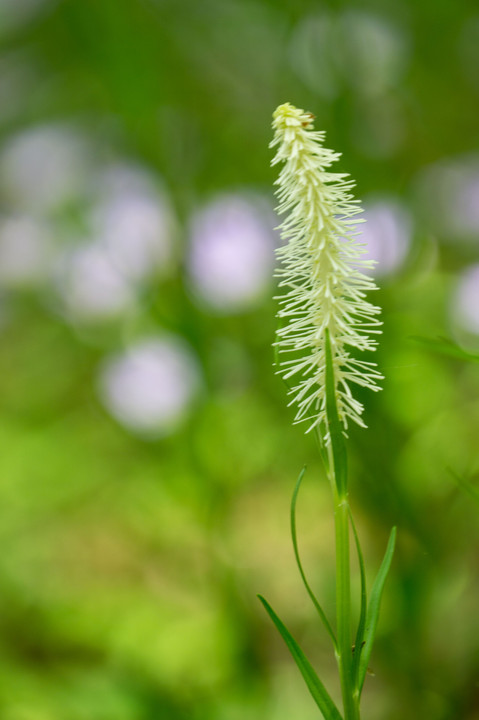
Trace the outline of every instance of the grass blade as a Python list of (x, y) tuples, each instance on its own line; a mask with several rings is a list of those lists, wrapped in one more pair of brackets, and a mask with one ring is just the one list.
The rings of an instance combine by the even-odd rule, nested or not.
[(335, 477), (338, 494), (345, 497), (347, 488), (347, 460), (346, 447), (342, 427), (337, 410), (336, 395), (331, 347), (329, 335), (329, 331), (325, 330), (326, 372), (326, 407), (329, 431), (333, 455)]
[(366, 581), (364, 560), (356, 528), (350, 508), (348, 508), (350, 520), (355, 541), (360, 571), (360, 614), (355, 643), (353, 658), (353, 665), (352, 669), (353, 675), (353, 682), (356, 687), (358, 683), (359, 667), (359, 663), (363, 648), (364, 636), (366, 623), (367, 601)]
[(306, 469), (304, 466), (299, 476), (294, 490), (291, 503), (290, 514), (291, 532), (294, 551), (296, 561), (303, 583), (308, 594), (317, 611), (324, 626), (332, 640), (336, 652), (337, 650), (337, 641), (333, 630), (320, 604), (314, 594), (307, 580), (301, 561), (297, 542), (296, 521), (296, 504), (299, 491)]
[(393, 526), (390, 536), (384, 558), (379, 570), (372, 589), (366, 620), (364, 636), (364, 643), (360, 657), (359, 663), (358, 682), (357, 686), (360, 693), (362, 691), (370, 657), (375, 633), (378, 621), (380, 608), (381, 599), (388, 572), (390, 568), (394, 551), (396, 536), (396, 528)]
[(286, 627), (275, 613), (267, 602), (262, 596), (258, 596), (274, 624), (285, 642), (313, 697), (325, 720), (342, 720), (342, 717), (338, 709), (308, 660), (299, 646)]

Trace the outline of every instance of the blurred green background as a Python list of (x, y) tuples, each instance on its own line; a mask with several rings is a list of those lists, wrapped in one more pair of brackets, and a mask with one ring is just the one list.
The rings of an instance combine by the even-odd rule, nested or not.
[(295, 0), (0, 0), (0, 718), (12, 720), (312, 720), (319, 715), (290, 657), (255, 596), (262, 592), (289, 626), (337, 697), (334, 659), (295, 569), (288, 527), (289, 499), (300, 468), (309, 465), (297, 517), (304, 564), (330, 615), (334, 608), (334, 553), (331, 500), (312, 437), (290, 424), (294, 413), (273, 368), (275, 219), (270, 162), (271, 113), (287, 100), (316, 114), (316, 128), (327, 130), (327, 146), (344, 153), (337, 169), (352, 173), (366, 210), (365, 242), (379, 262), (376, 273), (385, 328), (377, 358), (385, 377), (383, 393), (365, 395), (367, 430), (350, 430), (351, 499), (372, 580), (393, 523), (398, 525), (399, 539), (364, 696), (365, 720), (477, 720), (479, 716), (479, 505), (457, 486), (450, 471), (476, 482), (479, 422), (479, 365), (432, 351), (412, 338), (445, 336), (473, 352), (479, 341), (479, 11), (476, 2)]

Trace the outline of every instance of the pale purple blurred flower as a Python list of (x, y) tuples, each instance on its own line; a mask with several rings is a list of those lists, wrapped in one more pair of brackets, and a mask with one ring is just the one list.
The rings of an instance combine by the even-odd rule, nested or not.
[(130, 282), (113, 264), (109, 255), (100, 244), (91, 243), (72, 248), (64, 253), (57, 264), (57, 285), (67, 312), (76, 319), (89, 320), (102, 320), (112, 318), (126, 311), (134, 301), (134, 291)]
[(11, 216), (0, 220), (0, 285), (14, 287), (35, 285), (47, 277), (51, 268), (52, 258), (52, 230), (45, 222), (24, 216)]
[(467, 232), (478, 234), (479, 241), (479, 163), (477, 168), (471, 172), (465, 173), (457, 189), (456, 199), (456, 222), (461, 221), (462, 228)]
[(101, 178), (96, 187), (97, 197), (91, 212), (92, 235), (104, 244), (113, 262), (122, 273), (134, 280), (140, 280), (153, 273), (164, 272), (171, 266), (173, 254), (173, 241), (174, 225), (172, 211), (165, 194), (145, 171), (127, 166), (117, 166), (108, 170)]
[(393, 274), (401, 268), (407, 256), (410, 247), (412, 226), (410, 215), (406, 209), (399, 201), (392, 199), (383, 199), (364, 203), (364, 212), (362, 218), (366, 221), (357, 228), (361, 233), (359, 240), (365, 244), (367, 249), (367, 257), (378, 262), (371, 270), (377, 276), (387, 276)]
[(272, 228), (275, 221), (269, 208), (259, 199), (249, 199), (243, 196), (230, 194), (218, 197), (196, 213), (191, 221), (190, 244), (190, 253), (188, 261), (189, 274), (194, 292), (211, 307), (220, 312), (234, 312), (252, 306), (270, 284), (275, 261), (274, 256), (275, 237)]
[(126, 428), (144, 435), (157, 437), (165, 435), (175, 430), (187, 414), (198, 392), (200, 385), (200, 374), (198, 364), (191, 350), (181, 338), (169, 335), (146, 339), (128, 349), (123, 353), (107, 359), (101, 367), (98, 384), (99, 394), (104, 405), (113, 417)]
[(90, 167), (91, 151), (83, 137), (68, 125), (39, 125), (23, 131), (9, 138), (0, 155), (0, 185), (10, 206), (22, 212), (37, 214), (49, 213), (80, 194), (85, 188)]
[(464, 271), (459, 278), (453, 298), (452, 310), (455, 323), (462, 329), (475, 334), (479, 334), (479, 264), (471, 266)]

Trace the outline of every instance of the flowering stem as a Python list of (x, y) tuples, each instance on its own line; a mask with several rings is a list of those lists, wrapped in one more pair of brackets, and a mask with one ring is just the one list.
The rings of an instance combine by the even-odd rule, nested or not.
[(349, 531), (349, 509), (347, 483), (347, 458), (344, 437), (339, 418), (334, 368), (329, 329), (325, 330), (325, 349), (326, 405), (328, 430), (328, 463), (330, 479), (333, 491), (334, 507), (336, 562), (336, 608), (337, 630), (337, 657), (342, 693), (345, 720), (359, 720), (359, 697), (354, 696), (353, 659), (352, 648)]
[[(351, 192), (355, 184), (346, 175), (329, 170), (340, 155), (322, 146), (326, 134), (314, 130), (313, 115), (286, 102), (273, 113), (274, 138), (270, 146), (277, 149), (272, 164), (281, 164), (282, 168), (276, 181), (279, 213), (285, 215), (281, 225), (281, 237), (285, 242), (277, 251), (282, 263), (277, 273), (280, 287), (287, 288), (279, 298), (277, 343), (278, 371), (289, 386), (290, 404), (297, 404), (296, 422), (308, 422), (308, 430), (316, 431), (320, 450), (332, 488), (334, 503), (336, 561), (336, 635), (335, 650), (339, 671), (345, 720), (360, 720), (359, 701), (378, 617), (380, 599), (394, 546), (394, 534), (391, 539), (367, 608), (362, 554), (356, 537), (361, 576), (361, 607), (354, 655), (352, 644), (349, 531), (350, 517), (348, 498), (345, 434), (351, 421), (365, 428), (362, 418), (363, 406), (354, 396), (351, 388), (355, 385), (377, 391), (382, 377), (374, 363), (356, 358), (356, 351), (373, 351), (376, 345), (375, 335), (380, 332), (379, 309), (366, 299), (366, 293), (377, 288), (367, 272), (375, 263), (365, 256), (366, 251), (358, 236), (356, 216), (362, 211)], [(338, 720), (342, 716), (322, 686), (315, 680), (314, 689), (319, 699), (318, 706), (327, 720)], [(292, 648), (311, 690), (311, 675), (292, 641), (281, 626), (281, 631)]]
[[(364, 257), (366, 250), (357, 237), (357, 216), (362, 210), (351, 193), (354, 183), (343, 174), (329, 171), (340, 155), (323, 147), (324, 133), (315, 131), (311, 114), (286, 103), (275, 110), (273, 123), (275, 135), (271, 146), (278, 148), (273, 163), (283, 165), (276, 182), (279, 202), (278, 211), (285, 216), (281, 226), (281, 238), (286, 241), (277, 251), (282, 265), (278, 268), (279, 286), (287, 289), (279, 298), (278, 316), (281, 325), (277, 332), (278, 370), (290, 387), (291, 404), (297, 404), (296, 422), (308, 421), (310, 431), (326, 423), (325, 372), (325, 334), (329, 332), (334, 363), (335, 399), (343, 432), (351, 421), (364, 426), (362, 418), (363, 406), (353, 395), (351, 388), (354, 384), (376, 390), (381, 376), (373, 363), (357, 358), (352, 350), (372, 351), (376, 345), (375, 335), (380, 332), (379, 309), (366, 300), (366, 293), (377, 288), (366, 272), (375, 262)], [(337, 480), (342, 478), (336, 469)]]
[(359, 703), (353, 696), (352, 659), (350, 584), (349, 531), (349, 514), (347, 494), (340, 495), (335, 491), (334, 500), (335, 534), (336, 540), (336, 609), (337, 619), (338, 663), (342, 693), (345, 720), (359, 720)]

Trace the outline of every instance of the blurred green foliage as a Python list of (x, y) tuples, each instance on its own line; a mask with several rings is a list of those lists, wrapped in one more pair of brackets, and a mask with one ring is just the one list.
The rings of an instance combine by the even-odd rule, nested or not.
[[(50, 282), (25, 289), (2, 287), (0, 351), (0, 716), (5, 720), (260, 720), (313, 719), (318, 713), (255, 595), (266, 594), (335, 690), (334, 669), (325, 638), (296, 573), (288, 528), (288, 503), (299, 469), (307, 462), (309, 475), (298, 504), (298, 536), (311, 581), (330, 613), (334, 604), (332, 506), (312, 437), (292, 425), (285, 392), (272, 367), (275, 323), (272, 282), (252, 306), (233, 313), (216, 312), (192, 293), (186, 272), (190, 222), (195, 210), (220, 192), (256, 192), (271, 198), (275, 172), (269, 168), (270, 116), (280, 102), (290, 101), (315, 113), (329, 145), (345, 154), (340, 166), (358, 181), (358, 197), (393, 194), (413, 217), (413, 240), (406, 264), (383, 280), (376, 300), (384, 309), (384, 331), (377, 359), (386, 379), (381, 395), (364, 397), (368, 430), (350, 430), (352, 501), (371, 576), (378, 565), (391, 524), (399, 527), (397, 552), (388, 584), (364, 700), (365, 719), (477, 720), (479, 716), (479, 507), (454, 481), (449, 470), (472, 481), (478, 471), (479, 377), (477, 365), (417, 343), (412, 336), (476, 341), (455, 327), (450, 306), (460, 272), (479, 259), (479, 228), (467, 242), (437, 230), (431, 219), (442, 209), (439, 197), (430, 208), (419, 191), (423, 170), (449, 158), (477, 157), (479, 17), (475, 2), (332, 2), (253, 0), (0, 0), (0, 139), (5, 147), (21, 131), (58, 122), (82, 129), (99, 164), (125, 159), (144, 167), (164, 184), (176, 215), (175, 266), (166, 278), (152, 277), (140, 290), (133, 310), (106, 322), (77, 322), (60, 309)], [(155, 440), (130, 432), (109, 415), (98, 398), (97, 375), (103, 359), (144, 334), (166, 330), (188, 340), (202, 373), (202, 391), (177, 431)], [(83, 228), (83, 199), (57, 207), (53, 220), (59, 246)], [(19, 211), (5, 187), (0, 198), (1, 218)]]

